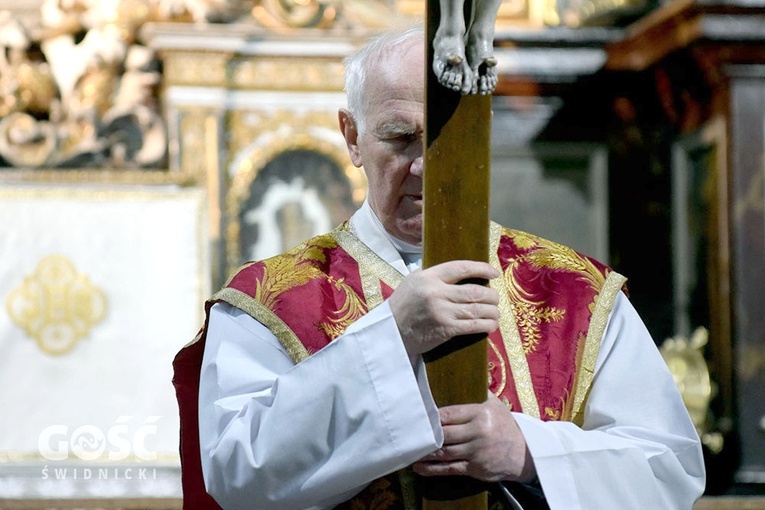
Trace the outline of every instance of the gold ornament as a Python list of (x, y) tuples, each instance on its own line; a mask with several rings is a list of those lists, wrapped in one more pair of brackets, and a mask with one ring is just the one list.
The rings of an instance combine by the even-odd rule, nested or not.
[(60, 355), (67, 353), (98, 323), (104, 318), (106, 311), (106, 298), (103, 292), (92, 284), (85, 275), (78, 272), (73, 263), (63, 256), (52, 255), (40, 260), (33, 275), (25, 277), (23, 283), (12, 291), (6, 301), (6, 307), (9, 315), (15, 324), (23, 329), (27, 336), (36, 340), (40, 349), (49, 354)]

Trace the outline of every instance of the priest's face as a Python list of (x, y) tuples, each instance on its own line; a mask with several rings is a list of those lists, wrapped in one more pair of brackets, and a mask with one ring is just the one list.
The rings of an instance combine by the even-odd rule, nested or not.
[(423, 42), (413, 37), (381, 56), (369, 71), (366, 80), (365, 96), (367, 103), (364, 128), (360, 133), (348, 111), (341, 110), (340, 117), (341, 128), (346, 139), (353, 164), (363, 166), (369, 182), (369, 203), (387, 231), (392, 235), (404, 241), (414, 244), (420, 244), (422, 235), (422, 194), (423, 148), (425, 74)]

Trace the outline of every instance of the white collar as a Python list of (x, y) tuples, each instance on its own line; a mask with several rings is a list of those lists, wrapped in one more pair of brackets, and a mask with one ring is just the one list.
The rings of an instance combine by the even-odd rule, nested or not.
[(366, 199), (361, 207), (350, 219), (351, 226), (359, 239), (386, 262), (405, 275), (412, 270), (421, 266), (422, 248), (393, 237), (384, 228)]

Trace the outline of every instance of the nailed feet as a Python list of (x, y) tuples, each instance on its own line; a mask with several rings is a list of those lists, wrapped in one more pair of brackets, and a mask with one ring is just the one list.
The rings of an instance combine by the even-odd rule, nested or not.
[(472, 71), (468, 63), (462, 36), (456, 35), (443, 35), (439, 30), (434, 37), (434, 49), (433, 70), (440, 83), (445, 87), (463, 94), (470, 94), (474, 83)]
[(439, 29), (434, 38), (434, 51), (433, 70), (440, 83), (445, 87), (463, 94), (476, 94), (487, 95), (492, 93), (498, 82), (497, 61), (493, 53), (493, 38), (484, 38), (472, 31), (468, 33), (466, 46), (463, 36), (455, 35), (444, 35)]

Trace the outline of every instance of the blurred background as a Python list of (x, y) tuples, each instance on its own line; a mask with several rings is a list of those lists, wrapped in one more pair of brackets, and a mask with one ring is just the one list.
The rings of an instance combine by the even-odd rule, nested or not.
[[(397, 26), (424, 25), (424, 0), (0, 0), (0, 508), (181, 508), (177, 408), (171, 383), (173, 355), (195, 336), (204, 319), (203, 302), (241, 262), (274, 255), (347, 219), (366, 197), (365, 174), (351, 165), (337, 125), (337, 108), (344, 106), (342, 59), (376, 32)], [(765, 509), (765, 0), (505, 0), (500, 9), (495, 44), (500, 80), (492, 101), (492, 219), (561, 242), (603, 261), (629, 278), (630, 295), (671, 369), (704, 444), (708, 475), (707, 493), (696, 509)]]

